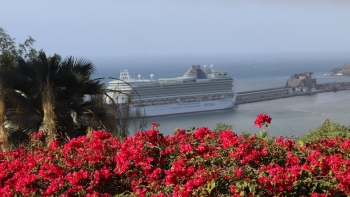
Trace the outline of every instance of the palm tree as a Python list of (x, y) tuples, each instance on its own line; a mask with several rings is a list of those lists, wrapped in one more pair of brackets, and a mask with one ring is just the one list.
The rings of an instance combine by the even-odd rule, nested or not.
[[(5, 151), (9, 149), (8, 137), (7, 134), (6, 130), (3, 123), (0, 126), (0, 143), (1, 141), (0, 150), (1, 150)], [(2, 123), (4, 122), (5, 118), (5, 113), (4, 115), (5, 107), (5, 95), (2, 87), (0, 85), (0, 123)]]
[(32, 132), (43, 130), (47, 135), (47, 144), (58, 135), (65, 139), (87, 134), (87, 130), (100, 129), (112, 131), (117, 128), (115, 116), (107, 110), (103, 102), (103, 83), (99, 80), (90, 78), (95, 69), (92, 63), (84, 59), (77, 59), (70, 57), (63, 60), (57, 54), (48, 59), (44, 52), (39, 52), (39, 55), (31, 60), (26, 61), (22, 58), (17, 59), (13, 68), (8, 70), (0, 71), (0, 85), (7, 90), (5, 96), (5, 111), (6, 119), (4, 120), (5, 126), (9, 133), (9, 140), (13, 143), (19, 144), (24, 142)]

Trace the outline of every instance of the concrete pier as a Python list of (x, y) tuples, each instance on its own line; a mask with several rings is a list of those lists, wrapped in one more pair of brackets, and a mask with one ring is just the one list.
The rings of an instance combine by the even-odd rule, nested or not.
[(307, 89), (309, 88), (297, 88), (285, 87), (281, 87), (266, 89), (257, 90), (251, 91), (237, 92), (237, 95), (236, 104), (241, 104), (255, 102), (289, 97), (306, 95), (310, 95), (318, 93), (334, 91), (349, 90), (350, 90), (350, 82), (340, 82), (338, 83), (332, 83), (318, 84), (317, 83), (316, 88)]

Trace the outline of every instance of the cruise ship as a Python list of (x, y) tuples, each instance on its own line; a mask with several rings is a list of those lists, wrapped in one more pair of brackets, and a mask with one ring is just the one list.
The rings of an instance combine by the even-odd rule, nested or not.
[(215, 71), (212, 64), (208, 69), (205, 64), (202, 70), (201, 65), (193, 65), (182, 77), (170, 78), (160, 78), (156, 81), (152, 73), (149, 79), (142, 79), (140, 74), (137, 79), (133, 79), (129, 74), (128, 70), (123, 70), (120, 74), (120, 79), (109, 82), (107, 104), (114, 102), (122, 106), (128, 104), (131, 113), (139, 113), (139, 116), (147, 117), (156, 116), (197, 112), (233, 108), (236, 100), (236, 94), (234, 84), (234, 78), (227, 75), (227, 72), (223, 72)]

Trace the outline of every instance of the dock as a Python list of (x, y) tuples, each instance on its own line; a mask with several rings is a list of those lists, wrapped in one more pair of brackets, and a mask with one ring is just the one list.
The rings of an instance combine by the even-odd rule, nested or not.
[(236, 104), (240, 104), (247, 103), (263, 101), (268, 100), (283, 98), (295, 96), (297, 95), (297, 93), (293, 94), (294, 93), (290, 92), (290, 88), (282, 87), (277, 87), (279, 88), (274, 88), (258, 90), (251, 91), (237, 92)]
[(240, 104), (270, 100), (290, 97), (299, 96), (311, 95), (320, 93), (325, 92), (333, 92), (345, 90), (350, 90), (350, 82), (340, 82), (328, 83), (316, 84), (316, 79), (312, 77), (312, 73), (300, 73), (302, 74), (297, 74), (288, 79), (286, 86), (282, 87), (273, 88), (241, 92), (237, 92), (236, 104)]

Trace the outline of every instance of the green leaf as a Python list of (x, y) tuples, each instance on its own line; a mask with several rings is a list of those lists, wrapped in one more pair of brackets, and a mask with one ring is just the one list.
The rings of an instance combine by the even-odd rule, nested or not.
[(207, 191), (209, 195), (213, 189), (214, 189), (216, 185), (215, 186), (215, 182), (213, 179), (212, 181), (207, 183), (204, 187)]
[(241, 191), (240, 194), (240, 196), (244, 197), (245, 196), (245, 192), (243, 191)]
[(256, 185), (254, 184), (250, 184), (249, 189), (250, 193), (254, 194), (255, 192)]
[(304, 142), (301, 140), (297, 140), (297, 144), (300, 146), (304, 146)]
[(241, 186), (242, 185), (238, 182), (235, 183), (237, 184), (235, 184), (237, 188), (240, 188)]
[(248, 187), (248, 185), (249, 185), (247, 181), (244, 181), (243, 186), (244, 187)]

